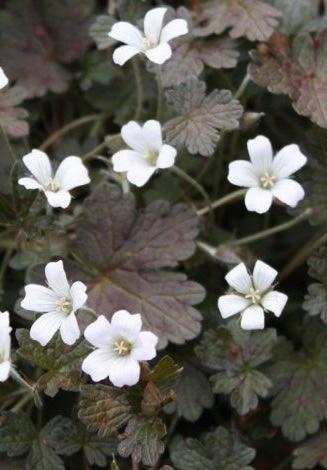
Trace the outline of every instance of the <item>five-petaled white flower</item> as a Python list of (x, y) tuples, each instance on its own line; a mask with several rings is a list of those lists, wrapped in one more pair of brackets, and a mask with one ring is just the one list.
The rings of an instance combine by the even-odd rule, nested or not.
[(121, 310), (114, 313), (110, 322), (102, 315), (85, 329), (84, 336), (96, 349), (84, 359), (82, 366), (82, 370), (91, 376), (92, 380), (96, 382), (100, 381), (108, 377), (113, 384), (118, 387), (135, 385), (139, 381), (140, 375), (140, 368), (139, 361), (144, 361), (153, 359), (156, 355), (156, 346), (158, 339), (152, 332), (146, 331), (141, 331), (142, 325), (141, 314), (131, 314), (125, 310)]
[(24, 177), (19, 179), (18, 183), (22, 185), (27, 189), (38, 189), (44, 192), (50, 206), (55, 207), (67, 208), (72, 200), (69, 191), (76, 187), (84, 185), (90, 182), (87, 169), (80, 158), (76, 156), (70, 156), (65, 158), (60, 164), (54, 175), (49, 158), (45, 153), (39, 150), (33, 149), (31, 152), (23, 157), (23, 162), (34, 177)]
[(307, 159), (301, 152), (298, 145), (292, 144), (283, 147), (273, 158), (273, 151), (269, 139), (263, 136), (258, 136), (247, 142), (248, 151), (251, 162), (243, 160), (238, 160), (230, 163), (229, 168), (228, 180), (233, 184), (238, 186), (250, 188), (247, 192), (245, 198), (245, 203), (247, 210), (259, 213), (267, 212), (271, 206), (274, 197), (280, 201), (294, 208), (304, 196), (304, 191), (301, 185), (288, 177), (305, 165)]
[(161, 169), (168, 168), (174, 165), (175, 159), (177, 152), (175, 148), (162, 142), (162, 137), (161, 126), (159, 122), (154, 120), (149, 120), (141, 127), (136, 121), (131, 121), (122, 127), (121, 132), (122, 138), (131, 149), (122, 150), (115, 153), (112, 158), (114, 172), (127, 172), (127, 179), (133, 184), (139, 187), (143, 186), (147, 182), (157, 169)]
[(25, 287), (25, 296), (20, 305), (25, 309), (39, 313), (43, 313), (33, 324), (30, 331), (31, 338), (38, 341), (43, 347), (49, 342), (58, 330), (64, 343), (68, 345), (73, 345), (80, 335), (80, 331), (75, 314), (75, 312), (83, 306), (87, 300), (86, 287), (83, 283), (79, 281), (75, 282), (70, 286), (67, 280), (62, 260), (48, 263), (45, 268), (45, 274), (49, 287), (35, 284), (30, 284)]
[(162, 7), (158, 7), (147, 12), (144, 18), (144, 35), (138, 28), (127, 22), (123, 21), (114, 24), (108, 35), (112, 38), (117, 40), (127, 45), (118, 47), (114, 52), (113, 57), (113, 61), (119, 65), (123, 65), (131, 58), (137, 54), (144, 54), (151, 61), (157, 64), (162, 64), (171, 57), (172, 51), (168, 42), (173, 39), (182, 35), (187, 34), (188, 30), (187, 22), (182, 19), (174, 19), (162, 27), (163, 21), (167, 8)]
[(241, 312), (241, 327), (246, 330), (264, 329), (264, 310), (273, 312), (277, 318), (280, 316), (286, 304), (288, 297), (283, 293), (273, 290), (273, 283), (277, 275), (277, 271), (262, 261), (258, 260), (255, 264), (252, 277), (248, 272), (243, 262), (232, 269), (225, 277), (226, 281), (232, 287), (232, 293), (219, 297), (218, 302), (218, 307), (223, 318), (227, 318)]
[(11, 328), (9, 324), (9, 312), (5, 311), (6, 312), (0, 312), (0, 382), (3, 382), (7, 380), (10, 373), (11, 365), (10, 356), (11, 340), (10, 336)]
[(9, 81), (8, 78), (5, 73), (3, 69), (0, 66), (0, 90), (8, 85)]

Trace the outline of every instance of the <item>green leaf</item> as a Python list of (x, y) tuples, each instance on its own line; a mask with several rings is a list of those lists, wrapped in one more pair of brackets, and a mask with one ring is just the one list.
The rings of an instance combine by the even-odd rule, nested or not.
[(145, 465), (154, 466), (158, 462), (160, 455), (164, 452), (165, 446), (162, 440), (166, 433), (166, 429), (162, 419), (155, 417), (133, 417), (129, 422), (124, 432), (122, 439), (118, 445), (118, 453), (123, 457), (130, 457), (137, 462), (141, 462)]
[(259, 397), (266, 397), (272, 384), (269, 378), (260, 370), (272, 357), (272, 349), (276, 340), (276, 332), (272, 329), (268, 329), (262, 332), (248, 332), (241, 329), (237, 321), (232, 321), (226, 326), (205, 332), (200, 343), (194, 350), (204, 366), (219, 371), (211, 377), (214, 393), (221, 393), (230, 395), (231, 405), (242, 415), (257, 407)]
[(113, 45), (116, 41), (109, 36), (108, 37), (108, 33), (111, 29), (113, 25), (116, 21), (116, 19), (108, 15), (101, 15), (96, 17), (95, 21), (92, 24), (90, 28), (89, 33), (91, 37), (95, 42), (99, 50), (103, 50)]
[(212, 470), (248, 470), (253, 469), (248, 464), (255, 458), (255, 450), (243, 444), (239, 437), (236, 433), (229, 431), (223, 427), (218, 427), (215, 431), (207, 434), (200, 440), (189, 438), (184, 439), (180, 438), (176, 438), (173, 442), (170, 451), (171, 458), (174, 465), (177, 470), (197, 470), (201, 469)]
[(148, 0), (143, 0), (140, 2), (136, 2), (133, 0), (117, 0), (117, 7), (119, 14), (121, 20), (128, 21), (134, 23), (136, 23), (143, 18), (146, 12), (150, 6)]
[(146, 376), (146, 380), (155, 384), (159, 391), (163, 394), (167, 392), (176, 385), (177, 379), (182, 370), (180, 366), (169, 356), (165, 356), (160, 359), (158, 363), (154, 367), (152, 371)]
[(26, 461), (26, 470), (65, 470), (64, 464), (60, 457), (49, 447), (47, 446), (46, 441), (41, 440), (42, 438), (39, 440), (35, 440), (32, 445), (32, 447)]
[(270, 3), (282, 12), (282, 18), (281, 24), (279, 28), (280, 31), (286, 34), (292, 34), (296, 33), (304, 27), (311, 21), (318, 17), (319, 13), (319, 0), (270, 0)]
[(70, 391), (78, 391), (81, 383), (82, 378), (81, 365), (84, 358), (89, 351), (85, 341), (79, 341), (72, 346), (68, 346), (63, 343), (58, 333), (46, 347), (42, 347), (39, 343), (31, 339), (28, 330), (20, 329), (15, 332), (19, 343), (18, 355), (33, 365), (47, 371), (38, 379), (37, 384), (40, 390), (44, 390), (46, 394), (52, 397), (56, 395), (59, 389)]
[(276, 362), (271, 366), (270, 375), (274, 384), (273, 392), (274, 398), (271, 405), (271, 420), (273, 425), (280, 426), (285, 437), (293, 441), (299, 441), (307, 435), (318, 431), (320, 422), (327, 418), (327, 329), (321, 327), (321, 323), (313, 319), (308, 319), (303, 323), (302, 349), (295, 351), (289, 343), (285, 341), (285, 347), (279, 352), (280, 345), (276, 345)]
[(3, 128), (9, 136), (18, 138), (28, 135), (29, 131), (29, 126), (26, 120), (28, 116), (28, 113), (25, 109), (18, 107), (26, 97), (26, 93), (24, 89), (18, 86), (14, 86), (2, 91), (0, 95), (0, 121)]
[(294, 459), (292, 464), (292, 468), (297, 470), (308, 469), (312, 469), (320, 466), (325, 469), (327, 469), (327, 431), (321, 431), (318, 435), (306, 441), (293, 451)]
[(24, 454), (29, 450), (36, 435), (36, 430), (28, 415), (22, 412), (12, 413), (14, 412), (2, 412), (0, 419), (0, 452), (6, 453), (10, 457), (16, 457)]

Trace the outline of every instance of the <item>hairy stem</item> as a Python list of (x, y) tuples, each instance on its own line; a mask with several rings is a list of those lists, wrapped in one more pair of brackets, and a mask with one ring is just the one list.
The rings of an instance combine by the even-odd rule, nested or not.
[(24, 387), (30, 392), (34, 399), (35, 403), (38, 408), (42, 408), (42, 402), (40, 397), (36, 389), (36, 384), (33, 385), (31, 384), (21, 376), (19, 372), (12, 366), (10, 372), (11, 377), (18, 383)]
[(178, 176), (186, 181), (196, 189), (202, 196), (204, 200), (207, 205), (207, 211), (205, 212), (210, 212), (212, 206), (210, 198), (208, 194), (203, 187), (203, 186), (181, 169), (178, 167), (172, 167), (171, 170)]
[(0, 127), (0, 128), (3, 139), (9, 151), (11, 157), (14, 163), (17, 159), (18, 160), (17, 156), (11, 144), (7, 134), (5, 130), (1, 124)]
[(206, 214), (211, 210), (215, 209), (224, 205), (235, 201), (241, 199), (246, 192), (248, 190), (242, 189), (233, 192), (211, 203), (211, 204), (204, 207), (196, 211), (199, 216), (202, 216)]
[(108, 147), (109, 143), (120, 135), (121, 134), (114, 134), (105, 139), (102, 143), (98, 145), (83, 156), (82, 159), (84, 163), (93, 159), (98, 156), (99, 153), (107, 147)]
[(248, 73), (247, 72), (241, 83), (239, 87), (235, 93), (234, 96), (234, 98), (238, 99), (242, 96), (248, 85), (251, 79)]
[(139, 60), (136, 56), (131, 63), (133, 63), (133, 67), (135, 79), (137, 95), (137, 101), (135, 113), (134, 118), (137, 122), (140, 118), (142, 113), (143, 105), (143, 90), (141, 73), (139, 65)]
[(159, 64), (157, 74), (157, 88), (158, 92), (157, 99), (157, 103), (156, 118), (159, 122), (160, 121), (162, 112), (163, 104), (163, 88), (162, 83), (161, 68)]

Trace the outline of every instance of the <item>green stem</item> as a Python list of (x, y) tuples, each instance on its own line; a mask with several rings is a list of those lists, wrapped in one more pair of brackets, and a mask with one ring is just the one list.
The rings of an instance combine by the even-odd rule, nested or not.
[(229, 203), (233, 202), (233, 201), (241, 199), (244, 194), (245, 194), (247, 190), (243, 189), (241, 189), (233, 192), (213, 202), (209, 205), (198, 210), (197, 209), (197, 213), (200, 217), (206, 214), (211, 210), (215, 209)]
[(14, 250), (14, 248), (12, 247), (8, 247), (5, 252), (4, 255), (0, 268), (0, 296), (2, 296), (3, 292), (3, 279), (6, 271), (12, 254)]
[(238, 99), (242, 96), (248, 85), (251, 79), (248, 73), (247, 72), (241, 83), (238, 89), (234, 95), (234, 98)]
[(263, 239), (280, 232), (287, 230), (292, 227), (296, 225), (309, 218), (313, 211), (310, 207), (301, 214), (295, 218), (289, 221), (268, 229), (264, 230), (242, 238), (241, 239), (237, 239), (227, 243), (226, 245), (233, 246), (237, 246), (242, 245)]
[(91, 314), (93, 318), (98, 319), (98, 316), (96, 312), (92, 309), (88, 307), (84, 306), (83, 307), (79, 309), (82, 310), (86, 312)]
[(17, 412), (23, 408), (32, 398), (32, 395), (28, 394), (25, 394), (11, 409), (12, 412)]
[(134, 58), (132, 62), (133, 62), (133, 68), (135, 77), (137, 96), (137, 103), (134, 118), (137, 122), (140, 118), (142, 113), (143, 105), (143, 92), (142, 79), (139, 65), (139, 61), (138, 58)]
[(160, 121), (162, 113), (163, 103), (163, 90), (162, 83), (161, 68), (159, 64), (158, 68), (157, 77), (157, 91), (158, 89), (157, 103), (156, 118), (159, 122)]
[(17, 156), (12, 146), (5, 130), (2, 125), (0, 125), (1, 133), (4, 141), (9, 151), (11, 157), (14, 163), (18, 159)]
[(95, 157), (97, 157), (99, 153), (107, 147), (109, 146), (110, 142), (111, 141), (118, 137), (119, 137), (120, 134), (113, 134), (105, 139), (102, 143), (97, 146), (83, 156), (82, 159), (84, 163), (91, 160)]
[(10, 372), (11, 377), (18, 383), (27, 389), (32, 395), (34, 399), (35, 403), (38, 408), (42, 407), (42, 402), (40, 397), (36, 389), (36, 384), (32, 385), (22, 377), (16, 369), (12, 366)]

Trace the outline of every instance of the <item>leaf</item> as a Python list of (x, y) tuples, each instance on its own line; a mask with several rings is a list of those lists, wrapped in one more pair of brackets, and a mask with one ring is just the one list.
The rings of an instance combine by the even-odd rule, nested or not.
[(25, 454), (29, 449), (36, 434), (36, 429), (28, 416), (22, 412), (12, 413), (14, 412), (2, 412), (0, 418), (0, 452), (5, 453), (10, 457), (16, 457)]
[(130, 456), (135, 462), (141, 462), (145, 465), (154, 466), (158, 461), (165, 448), (164, 444), (162, 440), (166, 433), (166, 429), (162, 419), (155, 417), (133, 417), (129, 422), (126, 428), (122, 439), (118, 446), (118, 452), (121, 456), (126, 458)]
[(180, 116), (168, 121), (165, 125), (166, 136), (168, 141), (173, 145), (180, 147), (185, 146), (191, 154), (199, 153), (204, 156), (209, 156), (213, 154), (216, 146), (220, 138), (220, 131), (235, 129), (239, 127), (239, 119), (242, 115), (243, 109), (239, 101), (233, 98), (230, 90), (214, 90), (208, 95), (205, 94), (206, 87), (205, 82), (192, 78), (166, 92), (167, 101), (175, 110)]
[(274, 397), (271, 406), (271, 421), (273, 425), (280, 426), (283, 433), (288, 440), (298, 441), (313, 433), (318, 431), (320, 422), (327, 418), (327, 333), (326, 328), (321, 329), (321, 322), (309, 318), (303, 325), (302, 350), (294, 351), (289, 343), (282, 353), (278, 355), (278, 344), (276, 348), (276, 362), (271, 366), (270, 375), (274, 383), (273, 391)]
[(72, 347), (65, 345), (58, 334), (53, 338), (46, 348), (42, 347), (39, 343), (31, 339), (28, 330), (18, 329), (16, 333), (20, 348), (16, 351), (18, 355), (33, 365), (47, 371), (38, 379), (37, 383), (39, 390), (44, 390), (46, 394), (52, 397), (56, 395), (60, 389), (71, 391), (78, 391), (80, 386), (82, 377), (81, 366), (83, 359), (87, 354), (89, 350), (84, 341), (75, 343)]
[[(43, 96), (49, 91), (61, 93), (67, 89), (70, 72), (60, 64), (69, 64), (83, 55), (87, 48), (89, 43), (88, 31), (91, 11), (93, 4), (92, 0), (66, 0), (59, 2), (55, 0), (27, 0), (23, 2), (16, 0), (11, 0), (0, 14), (0, 53), (2, 65), (11, 80), (16, 80), (18, 85), (25, 87), (28, 97)], [(15, 41), (11, 40), (14, 35)]]
[(90, 432), (97, 432), (101, 438), (107, 436), (117, 433), (118, 430), (126, 424), (131, 417), (131, 406), (126, 395), (123, 390), (115, 389), (114, 387), (102, 385), (86, 385), (81, 387), (81, 398), (79, 406), (79, 418)]
[(303, 305), (303, 309), (307, 311), (312, 316), (319, 315), (322, 321), (327, 324), (327, 247), (322, 247), (308, 259), (309, 270), (309, 274), (320, 283), (313, 283), (308, 286), (308, 294), (305, 295), (305, 299)]
[(319, 0), (270, 0), (270, 3), (275, 7), (282, 13), (281, 24), (279, 28), (280, 31), (286, 34), (293, 34), (298, 32), (304, 28), (309, 22), (317, 18), (319, 13)]
[(295, 111), (301, 115), (309, 117), (312, 121), (322, 127), (327, 128), (327, 85), (326, 76), (327, 65), (326, 61), (327, 39), (327, 32), (323, 31), (315, 39), (308, 33), (298, 34), (292, 41), (282, 34), (274, 34), (270, 39), (267, 44), (251, 54), (253, 61), (250, 67), (251, 78), (258, 84), (267, 88), (270, 92), (287, 94), (291, 99)]
[(322, 468), (327, 469), (327, 431), (321, 431), (318, 435), (306, 441), (293, 451), (294, 459), (292, 464), (292, 468), (297, 470), (306, 469), (312, 469), (317, 467), (320, 465)]
[(171, 458), (176, 470), (198, 470), (201, 468), (208, 470), (250, 470), (253, 468), (248, 465), (255, 457), (255, 450), (242, 443), (238, 435), (220, 426), (214, 431), (205, 435), (203, 439), (199, 440), (191, 438), (182, 439), (178, 438), (173, 441), (170, 452)]
[(137, 213), (135, 206), (135, 198), (131, 193), (123, 195), (119, 187), (103, 183), (84, 203), (84, 214), (76, 228), (76, 241), (75, 248), (83, 259), (83, 265), (71, 265), (75, 278), (84, 281), (88, 286), (88, 305), (99, 313), (105, 313), (109, 316), (116, 311), (123, 308), (133, 312), (138, 312), (142, 314), (144, 329), (152, 331), (159, 336), (160, 347), (165, 347), (169, 341), (180, 344), (197, 336), (200, 331), (201, 314), (191, 306), (201, 302), (204, 296), (204, 289), (198, 284), (187, 280), (184, 274), (160, 270), (160, 268), (176, 267), (179, 261), (189, 258), (195, 251), (195, 238), (198, 232), (198, 220), (193, 211), (182, 204), (172, 206), (164, 201), (156, 201), (148, 205), (143, 212)]
[(29, 134), (29, 126), (26, 120), (28, 116), (28, 112), (24, 109), (16, 106), (22, 103), (26, 95), (25, 91), (20, 87), (16, 86), (0, 91), (0, 121), (1, 125), (8, 135), (12, 137), (23, 137)]
[(145, 379), (149, 382), (151, 382), (155, 384), (159, 391), (163, 394), (167, 392), (176, 386), (177, 379), (180, 374), (182, 369), (180, 367), (170, 356), (164, 356), (154, 367), (152, 371), (146, 375)]
[(212, 34), (220, 34), (228, 29), (229, 35), (233, 38), (239, 38), (244, 36), (251, 41), (259, 40), (263, 41), (268, 39), (278, 25), (279, 19), (281, 15), (280, 11), (264, 2), (259, 0), (211, 0), (205, 4), (205, 6), (198, 16), (198, 26), (193, 32), (199, 36), (208, 36)]
[(237, 321), (232, 321), (226, 326), (219, 327), (215, 330), (210, 330), (205, 332), (200, 343), (195, 349), (196, 353), (203, 365), (219, 372), (211, 377), (214, 393), (221, 393), (230, 395), (231, 405), (242, 415), (257, 407), (259, 397), (266, 397), (272, 384), (269, 378), (261, 372), (260, 367), (268, 362), (272, 356), (272, 349), (276, 340), (276, 332), (272, 329), (267, 329), (262, 332), (247, 332), (241, 329)]
[(95, 19), (90, 28), (89, 32), (90, 36), (96, 44), (99, 50), (103, 50), (113, 45), (116, 41), (109, 37), (108, 33), (111, 29), (113, 25), (117, 20), (109, 15), (98, 15)]

